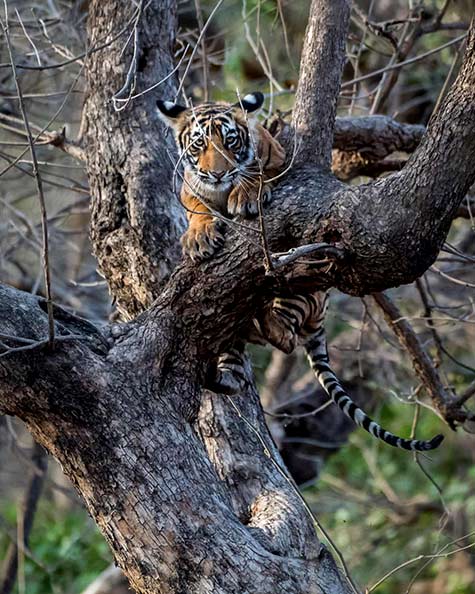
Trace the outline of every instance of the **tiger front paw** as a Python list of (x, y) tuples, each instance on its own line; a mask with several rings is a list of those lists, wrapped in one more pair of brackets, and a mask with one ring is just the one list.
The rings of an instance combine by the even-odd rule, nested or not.
[(190, 256), (193, 261), (200, 261), (211, 257), (218, 248), (223, 245), (224, 241), (223, 229), (224, 225), (221, 221), (212, 217), (199, 217), (205, 219), (196, 223), (190, 224), (190, 226), (181, 239), (182, 248), (184, 253)]
[(235, 187), (230, 193), (228, 198), (227, 207), (228, 213), (233, 216), (239, 215), (248, 218), (257, 216), (259, 209), (258, 201), (259, 197), (259, 191), (261, 195), (262, 204), (265, 205), (269, 203), (271, 198), (271, 192), (270, 187), (265, 185), (259, 190), (259, 187), (254, 187), (246, 188), (242, 186)]

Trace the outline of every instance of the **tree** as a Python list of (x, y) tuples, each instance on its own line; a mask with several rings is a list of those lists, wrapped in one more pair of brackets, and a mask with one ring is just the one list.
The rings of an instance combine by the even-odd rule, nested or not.
[[(0, 287), (1, 340), (5, 345), (0, 360), (0, 411), (22, 418), (36, 440), (58, 459), (78, 490), (135, 590), (143, 594), (190, 592), (316, 592), (350, 592), (354, 586), (339, 571), (329, 553), (317, 540), (313, 521), (296, 490), (267, 431), (250, 370), (247, 393), (231, 399), (201, 390), (206, 366), (246, 324), (259, 306), (285, 286), (325, 289), (332, 286), (352, 295), (363, 295), (413, 281), (434, 261), (460, 204), (475, 179), (475, 26), (470, 27), (462, 66), (454, 84), (430, 122), (420, 144), (401, 171), (373, 183), (351, 187), (337, 180), (329, 170), (350, 8), (348, 0), (312, 0), (292, 121), (298, 141), (293, 167), (277, 187), (265, 219), (267, 246), (264, 250), (259, 232), (228, 227), (225, 247), (211, 261), (198, 265), (180, 259), (178, 239), (186, 224), (173, 190), (173, 142), (155, 117), (153, 93), (128, 102), (127, 109), (114, 110), (110, 98), (118, 100), (134, 93), (133, 78), (146, 88), (162, 79), (161, 96), (177, 92), (174, 69), (175, 1), (155, 0), (125, 9), (116, 0), (92, 0), (89, 7), (86, 65), (88, 93), (84, 108), (84, 148), (92, 199), (91, 236), (99, 266), (120, 309), (131, 321), (98, 328), (46, 300), (5, 286)], [(435, 406), (449, 423), (462, 422), (467, 416), (460, 403), (449, 396), (419, 361), (416, 371), (426, 378)], [(361, 121), (340, 122), (362, 138), (372, 125), (378, 139), (391, 132), (392, 121)], [(315, 243), (334, 264), (322, 269), (288, 250)], [(135, 43), (122, 52), (121, 36), (133, 31)], [(379, 295), (388, 316), (397, 317)], [(64, 136), (55, 141), (68, 150)], [(54, 318), (54, 337), (47, 331)]]

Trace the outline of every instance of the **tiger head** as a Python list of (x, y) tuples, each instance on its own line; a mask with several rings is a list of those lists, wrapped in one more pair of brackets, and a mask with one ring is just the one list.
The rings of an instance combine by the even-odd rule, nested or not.
[(252, 134), (254, 124), (247, 114), (257, 111), (263, 105), (264, 97), (262, 93), (257, 92), (247, 95), (235, 104), (219, 102), (202, 104), (195, 107), (186, 107), (170, 101), (157, 101), (160, 118), (172, 127), (182, 162), (187, 170), (192, 175), (193, 183), (208, 191), (226, 191), (242, 177), (255, 160), (256, 142)]

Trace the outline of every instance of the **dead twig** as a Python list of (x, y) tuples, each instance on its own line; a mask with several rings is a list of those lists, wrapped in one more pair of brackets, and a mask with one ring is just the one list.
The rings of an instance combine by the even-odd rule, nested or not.
[(475, 395), (475, 381), (470, 384), (462, 394), (457, 398), (456, 402), (459, 406), (463, 405), (466, 401), (474, 395)]
[[(112, 100), (115, 111), (123, 111), (129, 104), (136, 86), (136, 78), (138, 57), (139, 37), (138, 26), (144, 9), (143, 4), (144, 0), (140, 0), (133, 26), (133, 30), (132, 35), (128, 38), (122, 51), (123, 53), (125, 51), (130, 41), (131, 37), (133, 37), (133, 54), (127, 73), (125, 82), (119, 91), (112, 96)], [(125, 102), (119, 106), (117, 103), (118, 98)], [(124, 101), (123, 95), (127, 92), (127, 97)]]
[(322, 254), (324, 259), (335, 260), (342, 260), (345, 256), (344, 250), (334, 245), (323, 243), (315, 243), (313, 244), (308, 244), (294, 248), (292, 248), (286, 252), (272, 254), (271, 257), (273, 264), (273, 268), (277, 269), (287, 265), (307, 255), (317, 253)]
[(453, 430), (457, 424), (465, 422), (472, 415), (461, 409), (453, 395), (449, 393), (442, 383), (438, 373), (420, 342), (418, 337), (409, 323), (402, 315), (400, 311), (384, 293), (374, 293), (373, 298), (382, 311), (388, 325), (393, 331), (402, 347), (407, 351), (411, 359), (415, 372), (422, 382), (437, 410)]
[(18, 96), (19, 104), (24, 123), (25, 129), (27, 134), (29, 147), (33, 164), (32, 167), (36, 182), (41, 214), (43, 248), (42, 255), (44, 275), (46, 301), (48, 317), (48, 339), (50, 348), (53, 348), (55, 334), (52, 297), (51, 290), (51, 277), (49, 261), (48, 231), (46, 207), (41, 176), (39, 170), (34, 143), (26, 111), (21, 88), (17, 75), (10, 38), (8, 30), (8, 22), (7, 5), (5, 0), (5, 24), (1, 18), (0, 22), (5, 38), (15, 84)]
[(439, 52), (446, 48), (458, 43), (467, 37), (467, 32), (433, 49), (414, 57), (385, 67), (346, 82), (342, 83), (341, 89), (351, 87), (356, 83), (361, 81), (370, 79), (377, 75), (401, 68), (405, 66), (422, 60), (429, 56)]

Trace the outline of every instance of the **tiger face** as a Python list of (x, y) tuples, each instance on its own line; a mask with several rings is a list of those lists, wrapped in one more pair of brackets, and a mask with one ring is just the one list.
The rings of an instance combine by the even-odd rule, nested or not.
[(257, 110), (262, 106), (264, 99), (263, 93), (254, 93), (245, 96), (241, 101), (235, 104), (219, 103), (205, 103), (195, 107), (188, 108), (169, 101), (157, 101), (160, 118), (173, 128), (180, 156), (191, 183), (196, 189), (206, 192), (225, 192), (247, 175), (255, 160), (256, 142), (253, 136), (253, 123), (247, 115)]

